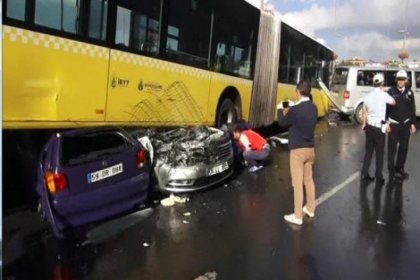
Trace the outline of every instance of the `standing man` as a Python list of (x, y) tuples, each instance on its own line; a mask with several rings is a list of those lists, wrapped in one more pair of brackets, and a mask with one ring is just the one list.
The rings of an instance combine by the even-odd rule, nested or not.
[[(314, 145), (314, 132), (317, 121), (317, 107), (310, 101), (311, 91), (311, 87), (308, 81), (302, 81), (297, 84), (296, 93), (298, 100), (297, 104), (289, 108), (278, 110), (278, 120), (280, 126), (289, 127), (289, 139), (290, 161), (290, 166), (292, 182), (294, 189), (294, 213), (284, 216), (285, 220), (290, 223), (300, 225), (302, 224), (303, 212), (310, 217), (314, 217), (315, 211), (315, 185), (313, 180), (312, 171), (315, 158)], [(305, 185), (306, 191), (306, 199), (307, 203), (303, 208), (303, 184)]]
[(395, 100), (385, 92), (382, 89), (384, 78), (382, 74), (376, 74), (373, 78), (373, 83), (374, 89), (364, 98), (363, 117), (362, 129), (365, 130), (366, 138), (366, 149), (361, 174), (362, 180), (368, 181), (372, 181), (375, 179), (369, 175), (369, 169), (373, 153), (375, 150), (376, 162), (376, 168), (375, 177), (378, 184), (383, 184), (384, 180), (382, 172), (383, 168), (383, 160), (385, 141), (386, 123), (385, 121), (387, 104), (395, 105)]
[[(388, 119), (390, 126), (388, 141), (388, 166), (390, 181), (396, 178), (404, 180), (409, 178), (409, 174), (403, 170), (407, 156), (410, 133), (415, 135), (416, 129), (415, 123), (416, 119), (415, 111), (416, 113), (414, 95), (411, 89), (407, 87), (407, 71), (401, 70), (396, 73), (397, 86), (389, 89), (388, 94), (396, 100), (396, 106), (387, 108)], [(397, 157), (395, 163), (395, 156), (397, 152)], [(398, 154), (397, 151), (397, 144), (398, 146)]]

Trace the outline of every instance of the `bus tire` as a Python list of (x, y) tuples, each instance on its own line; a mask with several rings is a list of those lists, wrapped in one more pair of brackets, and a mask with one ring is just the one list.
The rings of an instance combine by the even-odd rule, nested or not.
[(238, 113), (232, 100), (228, 98), (227, 98), (223, 100), (218, 108), (217, 114), (216, 125), (219, 129), (220, 128), (225, 124), (235, 123), (238, 119)]
[(362, 103), (358, 105), (354, 113), (354, 116), (353, 117), (356, 123), (358, 124), (362, 124), (363, 119), (361, 118), (363, 118), (362, 113), (363, 115), (363, 103)]

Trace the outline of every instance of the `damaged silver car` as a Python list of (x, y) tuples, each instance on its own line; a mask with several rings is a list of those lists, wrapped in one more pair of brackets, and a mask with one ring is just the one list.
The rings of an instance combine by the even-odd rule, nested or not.
[(194, 191), (210, 187), (217, 184), (231, 176), (233, 172), (233, 165), (234, 161), (233, 156), (232, 142), (228, 134), (218, 129), (202, 126), (197, 127), (179, 128), (162, 132), (156, 129), (142, 130), (131, 132), (143, 145), (149, 149), (149, 153), (152, 158), (154, 174), (157, 182), (157, 187), (162, 191), (178, 193)]

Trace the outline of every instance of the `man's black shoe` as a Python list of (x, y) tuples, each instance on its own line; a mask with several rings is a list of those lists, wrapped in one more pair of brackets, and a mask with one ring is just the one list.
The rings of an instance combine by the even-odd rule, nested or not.
[(399, 178), (400, 179), (404, 180), (409, 178), (409, 174), (408, 173), (403, 171), (404, 170), (400, 170), (395, 172), (395, 177)]
[(383, 178), (376, 178), (376, 183), (379, 185), (383, 185), (385, 183), (385, 179)]
[(374, 181), (374, 178), (368, 175), (362, 175), (361, 178), (362, 180), (367, 181)]

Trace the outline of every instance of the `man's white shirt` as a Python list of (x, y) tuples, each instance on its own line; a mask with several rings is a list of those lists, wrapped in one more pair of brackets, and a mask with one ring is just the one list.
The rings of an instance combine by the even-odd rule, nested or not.
[(382, 121), (385, 121), (386, 109), (386, 104), (391, 104), (395, 101), (389, 94), (383, 91), (379, 88), (376, 88), (370, 92), (364, 99), (364, 104), (367, 108), (367, 122), (370, 123), (381, 124)]

